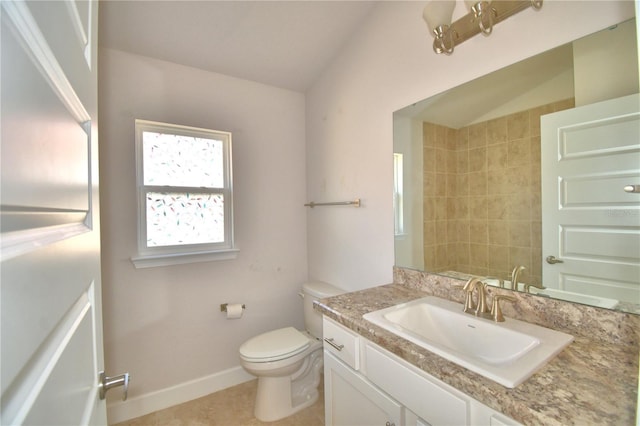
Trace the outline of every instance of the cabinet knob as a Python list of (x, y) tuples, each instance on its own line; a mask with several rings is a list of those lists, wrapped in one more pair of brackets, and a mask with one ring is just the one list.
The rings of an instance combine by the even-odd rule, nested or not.
[(394, 423), (387, 421), (385, 424), (385, 426), (395, 426), (395, 423)]

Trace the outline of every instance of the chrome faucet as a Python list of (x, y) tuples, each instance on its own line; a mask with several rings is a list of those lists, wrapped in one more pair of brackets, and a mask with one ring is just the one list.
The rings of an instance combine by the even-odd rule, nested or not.
[(526, 269), (526, 267), (521, 265), (519, 265), (514, 268), (512, 272), (511, 279), (512, 289), (516, 291), (518, 291), (519, 278), (521, 272)]
[[(476, 316), (483, 316), (484, 314), (489, 312), (486, 301), (486, 284), (482, 282), (479, 278), (472, 278), (464, 285), (463, 289), (466, 293), (464, 312), (469, 313), (473, 311)], [(476, 289), (478, 293), (477, 303), (474, 303), (473, 298), (473, 293)]]

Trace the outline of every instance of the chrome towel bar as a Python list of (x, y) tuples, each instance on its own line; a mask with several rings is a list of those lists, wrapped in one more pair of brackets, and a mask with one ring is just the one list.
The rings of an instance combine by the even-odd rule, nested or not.
[(360, 207), (360, 199), (356, 199), (352, 201), (333, 202), (317, 203), (316, 203), (312, 201), (312, 202), (304, 204), (305, 207), (308, 207), (313, 208), (317, 206), (325, 206), (346, 205), (352, 205), (355, 207)]

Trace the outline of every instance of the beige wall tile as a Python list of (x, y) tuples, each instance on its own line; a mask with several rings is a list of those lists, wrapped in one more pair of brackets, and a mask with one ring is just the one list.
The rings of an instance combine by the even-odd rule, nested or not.
[(435, 147), (439, 149), (445, 149), (447, 144), (446, 143), (447, 132), (446, 128), (442, 126), (436, 125), (435, 128)]
[(467, 175), (468, 179), (468, 190), (469, 196), (480, 196), (487, 195), (488, 191), (487, 187), (488, 175), (486, 171), (482, 171), (480, 172), (470, 173)]
[(470, 248), (470, 244), (469, 243), (459, 242), (457, 245), (457, 251), (456, 249), (457, 259), (457, 264), (460, 265), (464, 265), (468, 266), (469, 264), (470, 253), (469, 255)]
[(486, 223), (488, 216), (488, 202), (486, 196), (469, 196), (469, 216), (470, 220), (476, 220), (474, 221), (482, 220)]
[(490, 170), (503, 169), (507, 167), (507, 154), (508, 156), (507, 144), (506, 142), (493, 145), (487, 146), (487, 169)]
[(471, 220), (470, 223), (470, 243), (474, 244), (487, 246), (488, 242), (487, 225), (487, 221)]
[(507, 121), (506, 117), (502, 117), (494, 119), (487, 121), (487, 144), (490, 145), (496, 144), (503, 143), (507, 141)]
[(435, 234), (436, 240), (438, 245), (442, 244), (446, 244), (450, 241), (448, 241), (448, 236), (447, 221), (445, 220), (435, 221)]
[(433, 197), (425, 197), (423, 203), (424, 208), (423, 209), (423, 219), (425, 222), (431, 220), (435, 220), (435, 198)]
[(457, 149), (457, 145), (458, 135), (459, 131), (455, 129), (449, 128), (447, 128), (447, 144), (446, 149), (452, 151), (458, 150)]
[(446, 220), (448, 216), (447, 213), (448, 208), (447, 207), (447, 200), (446, 198), (438, 197), (439, 198), (435, 198), (435, 207), (436, 215), (435, 219), (438, 220)]
[(436, 173), (425, 170), (424, 174), (423, 189), (423, 193), (425, 197), (436, 197)]
[(531, 245), (532, 249), (541, 249), (542, 245), (542, 222), (538, 221), (532, 221), (531, 224)]
[(505, 272), (510, 269), (509, 262), (508, 247), (501, 245), (488, 245), (488, 267), (493, 276), (505, 279)]
[(484, 244), (478, 244), (470, 243), (469, 248), (469, 258), (470, 264), (477, 267), (486, 268), (488, 264), (488, 246)]
[(457, 137), (456, 150), (459, 151), (468, 151), (469, 147), (469, 127), (466, 127), (458, 129)]
[(447, 152), (444, 148), (440, 147), (437, 147), (435, 151), (435, 168), (436, 172), (447, 172), (447, 164), (448, 166), (447, 157)]
[(447, 173), (446, 176), (446, 196), (449, 197), (455, 197), (457, 193), (457, 175), (454, 173)]
[(438, 197), (446, 197), (447, 193), (447, 174), (445, 173), (437, 172), (435, 178), (436, 179), (435, 194)]
[(445, 244), (440, 244), (436, 246), (436, 267), (440, 270), (444, 270), (448, 264), (448, 260), (447, 245)]
[(527, 269), (531, 269), (531, 249), (527, 247), (523, 248), (524, 247), (515, 247), (509, 246), (509, 264), (514, 266), (519, 265), (525, 266)]
[(470, 239), (470, 225), (468, 221), (456, 221), (457, 226), (457, 238), (458, 242), (465, 243), (469, 243)]
[(457, 152), (453, 150), (447, 150), (446, 152), (447, 172), (450, 173), (457, 173)]
[(436, 223), (433, 219), (428, 221), (424, 221), (423, 224), (424, 246), (432, 246), (437, 244), (436, 236), (435, 223)]
[(425, 146), (423, 149), (423, 167), (425, 172), (436, 172), (436, 148), (434, 147)]
[(455, 199), (456, 209), (456, 219), (468, 219), (469, 217), (469, 197), (459, 197)]
[(487, 147), (483, 147), (479, 148), (469, 149), (468, 160), (468, 172), (474, 172), (485, 171), (487, 168)]
[(507, 212), (509, 220), (530, 221), (531, 219), (531, 198), (532, 196), (528, 188), (523, 188), (522, 192), (512, 194), (508, 199), (507, 206)]
[(531, 221), (508, 221), (509, 237), (509, 246), (522, 247), (531, 247)]
[(508, 226), (506, 221), (502, 220), (489, 220), (487, 225), (488, 233), (488, 244), (493, 245), (508, 246), (509, 238), (509, 231)]
[(450, 219), (446, 221), (447, 227), (447, 242), (450, 243), (457, 243), (458, 241), (458, 221)]
[(530, 175), (528, 166), (522, 166), (518, 167), (511, 167), (506, 170), (506, 174), (504, 175), (502, 181), (503, 185), (502, 189), (504, 194), (514, 194), (519, 193), (524, 190), (527, 190), (530, 184)]
[(468, 127), (468, 143), (469, 149), (472, 149), (480, 147), (485, 147), (487, 144), (487, 139), (486, 134), (487, 124), (484, 122), (480, 123), (474, 124)]
[(469, 194), (469, 174), (466, 173), (462, 174), (459, 173), (457, 176), (457, 196), (468, 196)]
[(509, 140), (507, 143), (507, 167), (517, 167), (530, 164), (531, 158), (530, 138), (526, 138)]
[(528, 111), (524, 111), (507, 116), (507, 136), (508, 140), (511, 140), (525, 138), (530, 136), (529, 114)]
[(487, 200), (487, 215), (488, 219), (495, 220), (506, 220), (508, 217), (508, 213), (509, 197), (506, 195), (488, 195)]
[(457, 153), (457, 158), (456, 167), (457, 173), (467, 173), (468, 171), (468, 150), (458, 150)]

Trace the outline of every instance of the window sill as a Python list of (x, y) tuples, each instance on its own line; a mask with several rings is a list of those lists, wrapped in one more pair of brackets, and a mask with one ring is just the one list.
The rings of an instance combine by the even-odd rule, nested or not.
[(151, 255), (143, 255), (136, 257), (132, 257), (131, 260), (136, 269), (167, 266), (192, 263), (225, 260), (231, 260), (236, 258), (240, 249), (227, 249), (225, 250), (204, 252), (182, 253)]

